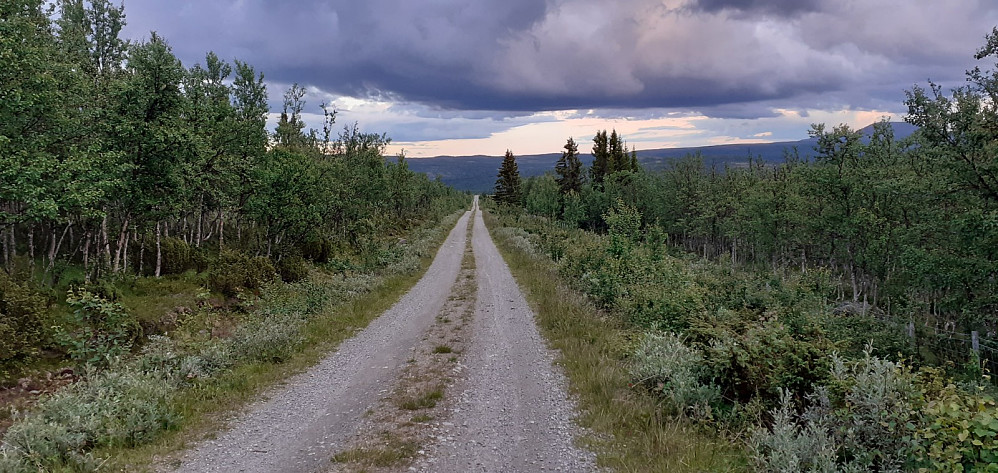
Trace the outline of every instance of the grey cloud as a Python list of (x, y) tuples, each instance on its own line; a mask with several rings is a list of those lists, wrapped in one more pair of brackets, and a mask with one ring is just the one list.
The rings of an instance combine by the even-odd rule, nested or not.
[(820, 11), (823, 2), (819, 0), (697, 0), (693, 5), (695, 9), (706, 12), (733, 11), (751, 14), (761, 13), (782, 16), (793, 16), (802, 13)]
[(419, 114), (444, 116), (451, 109), (486, 117), (521, 115), (537, 110), (686, 108), (724, 116), (768, 116), (775, 102), (791, 102), (806, 97), (820, 97), (827, 106), (868, 107), (901, 98), (903, 90), (928, 78), (945, 83), (959, 83), (963, 70), (973, 66), (972, 55), (998, 19), (998, 6), (987, 0), (969, 0), (955, 3), (924, 0), (843, 0), (835, 2), (776, 0), (620, 0), (611, 6), (601, 0), (516, 0), (415, 2), (406, 0), (304, 0), (293, 2), (270, 0), (163, 1), (128, 0), (126, 34), (140, 38), (155, 29), (164, 35), (187, 66), (201, 60), (207, 50), (251, 63), (274, 83), (301, 82), (332, 94), (386, 97), (393, 101), (425, 104)]

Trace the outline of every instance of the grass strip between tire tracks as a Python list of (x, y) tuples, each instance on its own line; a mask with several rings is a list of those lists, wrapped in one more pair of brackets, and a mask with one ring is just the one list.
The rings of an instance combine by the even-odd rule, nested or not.
[[(743, 471), (747, 468), (742, 451), (727, 441), (714, 437), (683, 421), (663, 414), (655, 399), (629, 387), (630, 380), (625, 359), (631, 333), (618, 321), (603, 315), (582, 295), (563, 284), (552, 262), (548, 259), (531, 255), (516, 247), (492, 231), (498, 248), (537, 316), (538, 325), (551, 347), (560, 351), (559, 364), (563, 366), (580, 411), (577, 422), (590, 433), (582, 441), (597, 454), (599, 466), (622, 472), (666, 471), (670, 472)], [(487, 212), (484, 216), (487, 228), (497, 229), (497, 219)]]

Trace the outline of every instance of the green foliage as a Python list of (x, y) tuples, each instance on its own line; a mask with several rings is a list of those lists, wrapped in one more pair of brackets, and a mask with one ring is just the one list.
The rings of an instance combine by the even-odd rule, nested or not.
[(752, 451), (755, 469), (761, 472), (783, 472), (832, 473), (837, 472), (835, 445), (826, 432), (813, 425), (801, 426), (797, 421), (791, 394), (786, 391), (781, 391), (779, 407), (771, 413), (773, 419), (771, 428), (758, 428), (752, 434), (749, 440), (749, 444)]
[(305, 320), (298, 314), (281, 314), (241, 326), (233, 338), (233, 350), (237, 355), (249, 360), (276, 363), (284, 362), (297, 352), (304, 341), (302, 330)]
[(286, 256), (277, 262), (276, 269), (281, 279), (285, 282), (297, 282), (306, 279), (308, 275), (308, 268), (303, 258), (296, 256)]
[(926, 401), (921, 410), (923, 421), (915, 434), (918, 444), (916, 456), (925, 468), (937, 471), (998, 471), (998, 405), (992, 397), (980, 393), (968, 392), (958, 387), (939, 370), (926, 368), (920, 372), (919, 388)]
[(75, 362), (81, 365), (92, 365), (100, 367), (106, 367), (131, 350), (133, 344), (140, 335), (141, 330), (136, 320), (118, 303), (108, 301), (85, 290), (71, 290), (67, 296), (67, 302), (72, 310), (71, 316), (66, 326), (56, 326), (56, 339)]
[(608, 137), (606, 130), (598, 131), (594, 138), (593, 151), (594, 162), (590, 171), (591, 180), (597, 184), (601, 184), (610, 176), (617, 172), (630, 171), (634, 172), (639, 171), (635, 153), (628, 154), (626, 144), (614, 129)]
[(553, 176), (546, 174), (544, 175), (529, 179), (524, 184), (524, 205), (527, 211), (536, 215), (546, 216), (550, 218), (557, 218), (560, 212), (561, 206), (558, 185)]
[[(206, 266), (206, 256), (203, 251), (192, 248), (181, 239), (173, 237), (160, 237), (161, 275), (181, 274), (188, 270)], [(142, 267), (142, 275), (147, 276), (154, 275), (157, 260), (156, 239), (155, 235), (146, 234), (138, 241), (130, 242), (129, 255), (132, 260), (130, 264), (135, 268)]]
[(0, 270), (0, 373), (7, 369), (12, 363), (34, 356), (51, 335), (48, 329), (48, 303), (45, 297), (35, 291), (25, 283), (16, 282), (4, 272)]
[(130, 447), (146, 443), (177, 423), (177, 415), (170, 410), (169, 401), (175, 390), (168, 382), (159, 376), (132, 371), (107, 371), (45, 399), (29, 414), (11, 427), (5, 436), (0, 463), (14, 472), (43, 471), (59, 471), (62, 467), (76, 471), (97, 471), (101, 462), (88, 453), (92, 448), (112, 446)]
[(251, 257), (237, 250), (226, 249), (221, 252), (209, 272), (209, 285), (212, 289), (229, 296), (235, 296), (237, 292), (243, 289), (254, 291), (258, 290), (266, 284), (273, 281), (277, 278), (276, 270), (270, 260), (265, 257)]
[(705, 362), (717, 378), (726, 398), (742, 402), (748, 402), (755, 399), (763, 401), (767, 405), (775, 405), (782, 389), (788, 389), (796, 395), (802, 395), (809, 392), (813, 384), (822, 382), (828, 375), (828, 357), (831, 351), (830, 346), (817, 330), (802, 334), (795, 334), (791, 327), (776, 318), (745, 319), (732, 312), (720, 310), (714, 317), (696, 323), (689, 335), (707, 346), (704, 351)]
[(712, 405), (720, 400), (720, 391), (712, 384), (701, 353), (685, 344), (681, 336), (671, 333), (646, 333), (641, 342), (632, 355), (631, 375), (635, 382), (643, 384), (666, 399), (672, 411), (704, 419), (709, 418)]
[(583, 170), (583, 166), (578, 154), (578, 147), (573, 138), (569, 138), (564, 148), (565, 149), (555, 166), (556, 180), (560, 194), (566, 195), (572, 192), (577, 194), (581, 191), (584, 177)]
[(521, 190), (521, 179), (514, 156), (511, 151), (507, 150), (504, 158), (499, 170), (495, 187), (494, 196), (496, 202), (509, 205), (521, 205), (523, 196)]

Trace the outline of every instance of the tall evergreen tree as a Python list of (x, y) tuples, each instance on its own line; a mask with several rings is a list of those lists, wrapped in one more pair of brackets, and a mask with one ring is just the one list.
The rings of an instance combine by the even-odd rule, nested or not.
[(581, 192), (583, 174), (582, 163), (578, 155), (578, 147), (573, 138), (569, 138), (564, 148), (565, 150), (556, 165), (555, 170), (560, 194), (564, 195), (571, 191)]
[(497, 202), (514, 205), (518, 205), (522, 202), (521, 179), (514, 156), (510, 150), (507, 150), (504, 158), (498, 173), (495, 189), (495, 198)]
[(604, 130), (596, 133), (593, 142), (593, 153), (594, 161), (590, 171), (592, 181), (597, 184), (601, 184), (606, 176), (612, 172), (609, 161), (610, 157), (608, 147), (608, 139), (606, 131)]
[(608, 163), (607, 176), (618, 171), (624, 170), (630, 165), (627, 159), (625, 146), (621, 138), (614, 128), (612, 131), (608, 140)]

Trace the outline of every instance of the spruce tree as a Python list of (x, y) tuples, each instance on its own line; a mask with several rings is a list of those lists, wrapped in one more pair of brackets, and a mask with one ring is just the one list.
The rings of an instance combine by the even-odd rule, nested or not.
[(500, 203), (504, 203), (514, 205), (520, 205), (522, 200), (521, 185), (521, 180), (515, 158), (511, 151), (507, 150), (504, 158), (498, 173), (495, 188), (495, 200)]
[(581, 192), (582, 180), (582, 163), (578, 155), (578, 148), (573, 138), (569, 138), (564, 148), (565, 150), (556, 165), (555, 170), (558, 176), (557, 180), (560, 194), (564, 195), (571, 191)]
[(608, 142), (608, 163), (606, 175), (610, 175), (618, 171), (627, 169), (629, 163), (626, 158), (625, 153), (626, 153), (625, 146), (621, 138), (615, 129), (611, 133)]
[(605, 176), (609, 175), (612, 171), (610, 167), (609, 159), (608, 140), (606, 130), (597, 132), (593, 141), (593, 153), (594, 161), (591, 170), (591, 178), (594, 183), (601, 184)]

